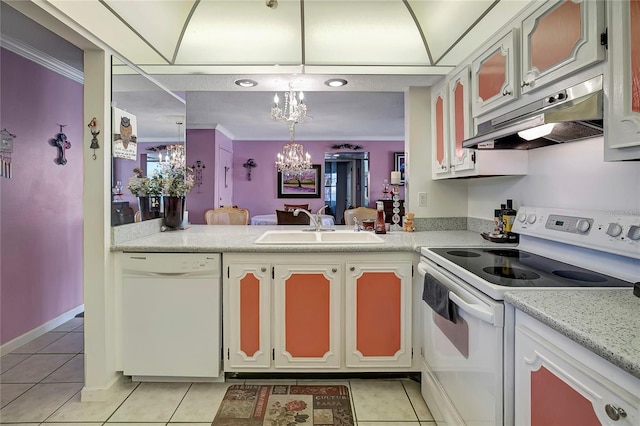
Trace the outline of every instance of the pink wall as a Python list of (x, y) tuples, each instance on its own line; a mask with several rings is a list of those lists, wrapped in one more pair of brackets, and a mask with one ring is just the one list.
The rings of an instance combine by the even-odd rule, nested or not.
[[(285, 141), (280, 142), (268, 141), (234, 141), (233, 146), (234, 152), (233, 156), (234, 204), (250, 209), (251, 215), (262, 214), (272, 214), (285, 203), (308, 202), (312, 211), (315, 211), (324, 205), (323, 192), (321, 198), (297, 199), (291, 199), (277, 198), (277, 175), (274, 162), (277, 153), (280, 152)], [(363, 146), (362, 152), (369, 152), (370, 164), (370, 205), (373, 206), (376, 200), (382, 197), (381, 191), (383, 178), (390, 179), (390, 173), (394, 168), (394, 152), (404, 152), (404, 141), (350, 141), (351, 144)], [(303, 146), (309, 151), (313, 164), (322, 164), (322, 173), (324, 173), (324, 152), (335, 152), (330, 148), (335, 142), (319, 141), (303, 141)], [(249, 158), (253, 158), (259, 166), (252, 170), (252, 181), (247, 180), (247, 170), (242, 166)], [(401, 187), (401, 197), (404, 198), (404, 187)]]
[[(4, 344), (82, 304), (83, 235), (82, 194), (83, 189), (82, 138), (84, 129), (83, 116), (83, 86), (2, 48), (1, 75), (0, 126), (16, 135), (12, 157), (13, 179), (0, 178), (0, 344)], [(65, 153), (68, 163), (63, 166), (55, 164), (57, 149), (48, 143), (59, 131), (58, 123), (68, 125), (63, 129), (72, 147)]]

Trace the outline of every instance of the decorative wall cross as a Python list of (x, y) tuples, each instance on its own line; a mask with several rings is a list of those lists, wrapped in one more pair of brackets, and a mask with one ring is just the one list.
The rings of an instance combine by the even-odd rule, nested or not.
[(52, 145), (58, 147), (58, 157), (53, 161), (59, 165), (65, 165), (67, 162), (65, 155), (66, 150), (71, 148), (71, 143), (67, 140), (67, 136), (62, 132), (63, 128), (67, 125), (62, 125), (58, 124), (60, 127), (60, 132), (56, 136), (56, 138), (52, 140)]

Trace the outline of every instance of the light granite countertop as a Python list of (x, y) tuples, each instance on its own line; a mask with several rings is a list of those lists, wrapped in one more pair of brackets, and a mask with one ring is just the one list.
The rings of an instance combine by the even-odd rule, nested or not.
[(636, 377), (640, 378), (640, 298), (633, 295), (633, 288), (627, 289), (595, 290), (537, 290), (522, 292), (505, 292), (505, 301), (547, 325)]
[[(112, 243), (111, 251), (144, 252), (270, 252), (274, 253), (285, 252), (351, 252), (412, 251), (419, 252), (421, 247), (431, 247), (496, 246), (497, 244), (486, 241), (477, 232), (465, 231), (431, 231), (413, 232), (393, 231), (380, 236), (386, 241), (381, 244), (333, 244), (259, 245), (254, 242), (267, 230), (282, 230), (303, 229), (305, 226), (256, 226), (192, 225), (188, 229), (175, 231), (158, 232), (124, 241), (122, 237)], [(336, 230), (353, 230), (352, 226), (335, 226)]]

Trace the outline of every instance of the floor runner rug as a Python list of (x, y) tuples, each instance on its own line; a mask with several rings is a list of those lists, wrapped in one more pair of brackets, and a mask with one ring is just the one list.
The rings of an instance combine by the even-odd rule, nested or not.
[(348, 387), (340, 385), (327, 386), (281, 385), (234, 385), (229, 387), (211, 426), (293, 426), (297, 425), (312, 426), (353, 426), (354, 422), (351, 407)]

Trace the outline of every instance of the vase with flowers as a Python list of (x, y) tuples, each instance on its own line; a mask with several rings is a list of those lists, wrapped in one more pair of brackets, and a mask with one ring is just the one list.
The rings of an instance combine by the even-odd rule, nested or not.
[(186, 166), (186, 159), (184, 145), (170, 145), (168, 149), (165, 159), (160, 158), (160, 165), (154, 178), (158, 179), (163, 197), (164, 214), (163, 219), (164, 225), (169, 228), (175, 229), (180, 227), (184, 219), (185, 203), (185, 197), (194, 185), (194, 177), (192, 168)]
[(144, 176), (142, 170), (138, 168), (133, 168), (135, 175), (129, 179), (127, 186), (129, 190), (138, 200), (138, 207), (140, 214), (140, 220), (144, 221), (161, 217), (160, 207), (162, 190), (159, 179), (155, 176), (151, 177)]

